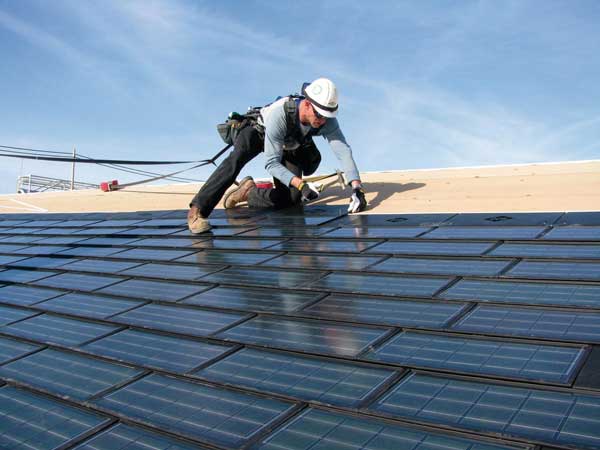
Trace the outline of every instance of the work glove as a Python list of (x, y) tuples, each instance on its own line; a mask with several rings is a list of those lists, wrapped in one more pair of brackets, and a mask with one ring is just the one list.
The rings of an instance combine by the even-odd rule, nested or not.
[(351, 197), (350, 202), (348, 209), (348, 213), (356, 213), (365, 210), (367, 203), (364, 192), (361, 187), (353, 188), (353, 193)]
[(304, 202), (309, 202), (314, 200), (319, 197), (319, 193), (313, 185), (309, 183), (303, 181), (298, 187), (298, 189), (301, 193), (303, 203)]

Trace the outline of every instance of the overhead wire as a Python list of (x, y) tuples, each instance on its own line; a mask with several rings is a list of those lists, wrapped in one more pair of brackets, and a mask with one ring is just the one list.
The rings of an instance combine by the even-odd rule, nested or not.
[[(232, 146), (229, 144), (219, 151), (213, 158), (209, 159), (190, 161), (150, 161), (128, 160), (96, 159), (83, 155), (79, 155), (79, 157), (73, 157), (71, 153), (50, 151), (38, 149), (0, 145), (1, 150), (0, 157), (8, 157), (39, 160), (46, 161), (91, 163), (114, 169), (146, 176), (150, 174), (151, 178), (149, 178), (121, 185), (120, 188), (141, 184), (162, 179), (193, 181), (200, 181), (176, 176), (181, 173), (211, 164), (216, 165), (215, 161)], [(166, 174), (161, 174), (142, 170), (122, 167), (124, 165), (159, 165), (184, 164), (187, 163), (193, 163), (195, 164), (191, 167)], [(69, 155), (69, 157), (57, 156), (44, 156), (49, 154), (60, 155)]]
[(36, 152), (42, 154), (54, 154), (69, 155), (72, 153), (67, 152), (51, 151), (47, 150), (35, 149), (20, 147), (19, 147), (0, 145), (0, 149), (1, 149), (13, 150), (17, 154), (24, 151), (29, 152)]
[[(139, 169), (125, 167), (121, 165), (113, 164), (105, 164), (101, 163), (97, 165), (124, 172), (138, 175), (151, 176), (157, 176), (162, 174), (154, 172), (146, 171)], [(166, 177), (165, 180), (169, 180), (183, 182), (199, 182), (204, 181), (195, 179), (179, 177)], [(87, 159), (93, 159), (83, 154), (77, 154), (81, 157)]]

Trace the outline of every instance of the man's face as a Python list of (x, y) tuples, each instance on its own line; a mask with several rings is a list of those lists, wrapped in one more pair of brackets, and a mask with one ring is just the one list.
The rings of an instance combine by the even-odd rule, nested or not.
[(322, 116), (318, 112), (310, 102), (307, 103), (310, 105), (310, 110), (309, 117), (308, 117), (310, 125), (314, 128), (318, 128), (325, 124), (327, 120), (327, 118)]

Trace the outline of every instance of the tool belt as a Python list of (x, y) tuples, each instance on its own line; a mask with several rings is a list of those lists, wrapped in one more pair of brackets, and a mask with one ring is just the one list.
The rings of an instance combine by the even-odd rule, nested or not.
[(257, 129), (257, 130), (264, 138), (264, 128), (258, 122), (258, 118), (260, 115), (260, 108), (252, 108), (244, 115), (234, 112), (230, 113), (226, 122), (217, 125), (217, 130), (221, 138), (226, 144), (233, 145), (240, 131), (247, 126), (250, 125)]

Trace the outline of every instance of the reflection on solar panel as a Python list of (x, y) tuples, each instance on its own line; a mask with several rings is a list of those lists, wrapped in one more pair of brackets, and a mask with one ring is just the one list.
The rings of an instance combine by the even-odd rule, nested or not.
[[(253, 229), (248, 227), (244, 228), (238, 227), (226, 227), (228, 228), (217, 227), (213, 224), (213, 220), (211, 218), (212, 229), (206, 232), (200, 234), (199, 237), (206, 239), (214, 237), (231, 236), (235, 236), (251, 229)], [(189, 229), (184, 229), (181, 231), (173, 234), (172, 236), (189, 236)]]
[(544, 231), (545, 227), (493, 227), (489, 226), (479, 227), (462, 227), (453, 226), (449, 227), (440, 227), (422, 236), (428, 239), (535, 239), (538, 235)]
[(135, 245), (139, 247), (159, 247), (186, 248), (191, 247), (201, 241), (205, 240), (207, 238), (146, 238), (136, 241)]
[(332, 229), (330, 228), (295, 228), (291, 227), (287, 228), (259, 228), (240, 233), (239, 236), (244, 237), (312, 237), (321, 235)]
[(200, 242), (195, 245), (195, 248), (214, 249), (224, 249), (247, 250), (256, 250), (268, 248), (282, 241), (279, 240), (260, 239), (225, 239), (215, 238), (210, 240)]
[(205, 336), (216, 332), (246, 317), (241, 314), (214, 312), (192, 308), (176, 307), (172, 307), (164, 305), (152, 305), (143, 306), (134, 310), (118, 315), (113, 318), (114, 321), (121, 322), (146, 328), (183, 333), (195, 336)]
[(213, 250), (206, 250), (175, 260), (178, 262), (185, 262), (201, 264), (252, 265), (261, 263), (281, 254), (282, 253), (252, 252), (219, 251)]
[(0, 367), (0, 377), (20, 382), (60, 396), (82, 400), (86, 400), (112, 387), (123, 383), (142, 373), (142, 370), (128, 367), (119, 364), (111, 363), (76, 354), (47, 349)]
[(295, 239), (272, 246), (268, 249), (273, 250), (277, 250), (303, 252), (321, 252), (325, 253), (330, 252), (342, 252), (359, 253), (379, 243), (381, 241), (376, 241), (340, 240), (342, 239), (334, 240), (304, 240)]
[(326, 276), (310, 285), (315, 288), (340, 292), (403, 296), (415, 296), (430, 297), (449, 282), (452, 278), (435, 278), (399, 276), (372, 275), (366, 274), (349, 274), (336, 273)]
[(130, 249), (110, 256), (116, 258), (136, 259), (149, 260), (168, 261), (183, 257), (191, 253), (189, 250), (170, 250), (148, 249)]
[(506, 276), (518, 277), (548, 279), (583, 280), (600, 280), (600, 263), (582, 262), (578, 263), (572, 262), (552, 262), (522, 261), (515, 267), (508, 272)]
[(244, 343), (264, 345), (287, 349), (348, 356), (354, 356), (360, 353), (367, 347), (387, 333), (387, 329), (334, 324), (311, 321), (290, 320), (266, 317), (257, 317), (220, 333), (219, 337)]
[(214, 307), (255, 311), (290, 312), (295, 311), (318, 298), (323, 294), (291, 292), (284, 292), (269, 290), (218, 287), (208, 291), (195, 295), (184, 300), (180, 303)]
[(365, 227), (363, 228), (342, 228), (336, 229), (326, 234), (324, 237), (331, 238), (413, 238), (429, 230), (429, 227)]
[(243, 349), (196, 373), (202, 378), (249, 387), (257, 390), (278, 393), (307, 400), (313, 400), (329, 404), (356, 407), (371, 394), (396, 373), (392, 370), (363, 367), (335, 361), (252, 349)]
[(157, 426), (162, 426), (180, 435), (221, 446), (238, 447), (246, 443), (259, 432), (269, 427), (278, 419), (286, 416), (293, 408), (295, 404), (287, 402), (205, 385), (193, 383), (159, 375), (151, 375), (95, 401), (99, 406)]
[(297, 450), (323, 449), (332, 450), (339, 450), (359, 448), (366, 450), (395, 449), (427, 450), (440, 449), (467, 450), (502, 450), (523, 448), (506, 445), (495, 444), (470, 438), (463, 438), (439, 432), (425, 431), (405, 425), (394, 424), (364, 416), (358, 416), (309, 408), (291, 420), (259, 443), (255, 448), (263, 450), (278, 450), (282, 449)]
[(230, 350), (230, 346), (211, 344), (193, 340), (128, 329), (87, 344), (83, 348), (87, 351), (99, 355), (135, 364), (139, 364), (147, 367), (163, 369), (175, 372), (184, 373), (221, 355), (225, 352)]
[(479, 256), (494, 246), (494, 242), (461, 242), (457, 243), (443, 242), (429, 242), (389, 241), (366, 250), (369, 253), (386, 254), (384, 253), (396, 254), (437, 255)]
[(580, 312), (529, 308), (478, 306), (452, 327), (459, 330), (506, 335), (541, 337), (581, 342), (600, 342), (600, 313)]
[(274, 214), (266, 217), (262, 217), (258, 222), (261, 226), (269, 227), (270, 226), (295, 226), (299, 227), (310, 226), (317, 226), (322, 225), (336, 218), (335, 216), (318, 216), (312, 217), (301, 215), (299, 216), (283, 215), (278, 216)]
[(0, 448), (12, 449), (21, 448), (30, 448), (38, 450), (61, 448), (72, 442), (84, 435), (92, 433), (102, 428), (110, 419), (104, 416), (21, 390), (13, 387), (5, 386), (0, 389), (0, 420), (2, 433), (0, 433)]
[(308, 269), (312, 268), (336, 270), (361, 270), (381, 260), (381, 257), (347, 256), (325, 256), (310, 254), (286, 254), (266, 262), (261, 265), (266, 266), (281, 267), (304, 268)]
[(491, 302), (542, 305), (581, 306), (600, 307), (600, 286), (569, 284), (531, 283), (519, 282), (462, 280), (440, 294), (440, 298), (449, 299), (487, 301)]
[(203, 277), (206, 275), (222, 269), (224, 267), (216, 266), (205, 266), (205, 267), (186, 265), (172, 264), (151, 264), (145, 264), (122, 272), (123, 275), (133, 275), (157, 278), (161, 278), (179, 280), (195, 280)]
[(505, 256), (528, 257), (551, 258), (591, 259), (600, 259), (600, 245), (595, 245), (579, 244), (575, 245), (563, 244), (521, 244), (505, 243), (488, 253), (492, 256)]
[(499, 433), (520, 438), (530, 438), (554, 445), (568, 445), (580, 448), (597, 448), (600, 444), (597, 429), (600, 424), (600, 397), (572, 392), (563, 392), (478, 382), (464, 381), (421, 374), (411, 374), (373, 405), (373, 409), (399, 417), (405, 417), (485, 432)]
[(202, 450), (206, 448), (190, 444), (136, 427), (120, 424), (96, 435), (88, 441), (74, 448), (76, 450), (151, 450), (155, 449), (176, 450)]
[(175, 233), (181, 231), (182, 228), (142, 228), (138, 227), (127, 230), (117, 233), (121, 236), (133, 235), (134, 236), (157, 235), (157, 236), (170, 235)]
[(574, 226), (572, 227), (559, 227), (553, 228), (550, 232), (543, 236), (543, 239), (550, 240), (583, 240), (596, 241), (600, 240), (600, 226), (592, 226), (582, 227)]
[(131, 300), (127, 300), (105, 296), (90, 295), (74, 293), (70, 293), (65, 295), (45, 301), (36, 305), (39, 308), (44, 310), (92, 318), (103, 319), (136, 307), (141, 305), (143, 302)]
[(274, 270), (247, 268), (230, 268), (223, 271), (212, 274), (204, 277), (202, 281), (231, 284), (267, 286), (289, 288), (293, 288), (301, 286), (323, 275), (323, 273), (315, 272), (307, 272), (288, 270)]
[(103, 336), (119, 328), (112, 325), (108, 325), (84, 321), (69, 319), (61, 317), (44, 314), (10, 325), (6, 326), (1, 330), (8, 334), (40, 342), (60, 344), (68, 346), (75, 346)]
[(493, 276), (499, 274), (511, 261), (502, 261), (479, 259), (466, 260), (456, 259), (437, 259), (407, 258), (393, 257), (370, 268), (370, 270), (375, 271), (403, 273), (417, 273), (447, 275), (452, 275)]
[(13, 339), (2, 337), (0, 337), (0, 364), (3, 364), (13, 359), (18, 358), (36, 350), (40, 348), (40, 347), (17, 341)]
[(8, 286), (0, 287), (0, 302), (18, 305), (27, 306), (64, 294), (63, 291), (25, 286), (17, 285), (10, 285)]
[(567, 384), (571, 382), (585, 353), (584, 347), (573, 347), (520, 343), (470, 337), (461, 337), (446, 335), (420, 333), (407, 331), (398, 335), (371, 353), (369, 359), (403, 365), (489, 375), (501, 377), (528, 379)]
[(100, 293), (128, 296), (136, 298), (174, 302), (204, 290), (208, 287), (200, 285), (190, 285), (179, 283), (170, 283), (158, 281), (140, 280), (127, 280), (122, 282), (99, 290)]
[(436, 302), (369, 298), (367, 297), (331, 295), (313, 305), (304, 309), (304, 313), (326, 319), (334, 319), (379, 324), (420, 327), (442, 327), (455, 318), (466, 308), (467, 304)]

